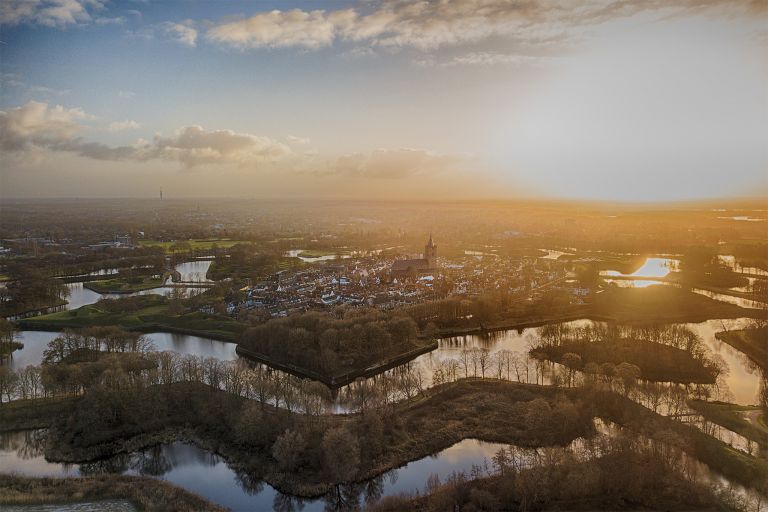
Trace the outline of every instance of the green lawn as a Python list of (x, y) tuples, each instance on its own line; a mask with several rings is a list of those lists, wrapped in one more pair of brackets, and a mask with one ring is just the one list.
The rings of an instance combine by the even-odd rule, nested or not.
[(18, 322), (19, 327), (23, 329), (50, 330), (76, 329), (97, 326), (119, 326), (127, 329), (145, 332), (158, 331), (184, 333), (229, 341), (236, 341), (246, 326), (228, 317), (193, 312), (176, 315), (170, 314), (168, 303), (157, 303), (131, 312), (114, 313), (99, 309), (96, 305), (86, 305), (74, 310), (66, 311), (24, 319)]
[(342, 252), (329, 250), (309, 249), (310, 250), (305, 250), (299, 253), (297, 257), (312, 258), (317, 258), (325, 256), (333, 256), (340, 253), (345, 255), (345, 252)]
[(207, 250), (212, 249), (214, 245), (220, 248), (229, 248), (237, 244), (244, 243), (252, 243), (244, 240), (220, 239), (194, 239), (190, 240), (161, 241), (153, 240), (142, 240), (138, 242), (141, 247), (162, 247), (165, 252), (175, 252), (170, 248), (177, 243), (188, 243), (194, 251)]
[(138, 279), (124, 278), (118, 278), (88, 282), (84, 283), (84, 287), (89, 289), (98, 293), (129, 293), (152, 289), (162, 286), (165, 281), (161, 278), (146, 276)]

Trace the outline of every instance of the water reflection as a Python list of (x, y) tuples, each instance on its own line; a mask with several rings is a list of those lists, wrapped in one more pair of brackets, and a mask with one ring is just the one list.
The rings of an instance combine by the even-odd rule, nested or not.
[(352, 255), (344, 253), (342, 254), (330, 254), (318, 256), (298, 256), (304, 252), (309, 250), (307, 249), (292, 249), (284, 253), (284, 257), (295, 257), (300, 259), (301, 261), (311, 263), (338, 259), (339, 258), (343, 259), (347, 259), (352, 257)]
[(647, 258), (642, 266), (637, 270), (631, 274), (626, 274), (616, 271), (602, 271), (601, 275), (609, 277), (634, 277), (657, 278), (665, 277), (673, 270), (677, 267), (680, 261), (668, 258)]
[[(224, 361), (232, 361), (237, 359), (236, 344), (196, 336), (168, 333), (150, 333), (143, 335), (151, 340), (157, 351), (171, 351), (183, 354), (191, 354), (205, 358), (212, 357)], [(17, 341), (21, 342), (25, 347), (12, 353), (12, 357), (2, 363), (17, 370), (30, 365), (40, 365), (42, 361), (44, 352), (48, 343), (61, 333), (44, 331), (20, 331)]]
[(212, 260), (196, 260), (177, 264), (174, 269), (180, 273), (181, 282), (195, 282), (206, 283), (213, 282), (207, 278), (207, 273), (212, 263)]
[(113, 473), (132, 475), (142, 475), (159, 478), (197, 493), (213, 502), (235, 510), (280, 510), (284, 511), (303, 510), (307, 512), (353, 508), (372, 503), (385, 496), (423, 491), (429, 475), (437, 475), (443, 480), (454, 472), (470, 473), (473, 466), (487, 467), (491, 458), (500, 448), (508, 445), (468, 439), (460, 442), (434, 455), (423, 458), (364, 482), (341, 485), (326, 495), (315, 499), (301, 498), (280, 493), (266, 483), (251, 475), (233, 470), (221, 457), (191, 444), (180, 443), (164, 444), (130, 454), (125, 454), (86, 464), (70, 465), (45, 462), (42, 449), (46, 432), (38, 430), (0, 433), (0, 471), (30, 476), (71, 476)]
[[(67, 298), (68, 303), (63, 308), (67, 310), (71, 310), (76, 309), (85, 305), (93, 304), (103, 298), (117, 298), (134, 295), (138, 295), (157, 294), (167, 296), (180, 289), (175, 287), (164, 286), (129, 294), (103, 294), (95, 292), (85, 287), (82, 282), (66, 283), (69, 294)], [(195, 260), (197, 261), (185, 262), (176, 265), (175, 268), (181, 275), (181, 281), (189, 283), (208, 283), (212, 282), (206, 276), (212, 261), (206, 260)], [(183, 289), (190, 295), (196, 295), (203, 292), (208, 288), (198, 287), (188, 287)]]

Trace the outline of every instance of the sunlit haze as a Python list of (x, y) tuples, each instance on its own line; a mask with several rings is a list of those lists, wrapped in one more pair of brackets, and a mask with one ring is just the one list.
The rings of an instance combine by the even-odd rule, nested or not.
[(666, 201), (724, 197), (764, 197), (768, 192), (768, 13), (763, 1), (588, 2), (473, 0), (429, 2), (371, 1), (349, 2), (184, 2), (11, 0), (0, 5), (0, 149), (0, 194), (4, 197), (157, 197), (161, 186), (169, 198), (210, 196), (324, 198), (472, 198), (556, 197), (621, 201)]
[(691, 510), (768, 512), (768, 0), (0, 0), (0, 510), (78, 512), (495, 512)]

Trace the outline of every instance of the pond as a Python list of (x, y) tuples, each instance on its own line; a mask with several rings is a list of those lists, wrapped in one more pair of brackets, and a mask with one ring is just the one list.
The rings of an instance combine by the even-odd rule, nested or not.
[(212, 263), (212, 260), (196, 260), (194, 261), (184, 262), (176, 265), (174, 269), (181, 274), (181, 282), (188, 282), (209, 283), (214, 281), (207, 278), (207, 273)]
[(284, 253), (284, 257), (298, 257), (301, 261), (310, 263), (324, 261), (333, 260), (337, 259), (337, 255), (342, 259), (347, 259), (353, 256), (350, 254), (328, 254), (320, 256), (311, 257), (303, 256), (298, 256), (302, 253), (310, 249), (292, 249)]
[(768, 277), (768, 271), (760, 268), (745, 266), (740, 265), (736, 259), (735, 255), (719, 255), (718, 258), (720, 262), (733, 270), (734, 272), (750, 274), (761, 276)]
[[(424, 387), (431, 387), (435, 369), (440, 368), (442, 362), (451, 359), (459, 361), (465, 349), (480, 348), (487, 349), (491, 355), (503, 350), (516, 354), (524, 361), (527, 357), (528, 351), (538, 338), (537, 329), (496, 331), (485, 335), (472, 335), (444, 338), (439, 340), (437, 349), (417, 357), (405, 365), (388, 371), (392, 373), (409, 366), (421, 374)], [(761, 380), (760, 370), (748, 357), (736, 349), (716, 339), (715, 334), (725, 329), (739, 329), (749, 324), (749, 319), (711, 320), (707, 322), (683, 324), (701, 337), (704, 343), (711, 351), (722, 359), (728, 371), (721, 379), (722, 386), (734, 403), (745, 405), (757, 404)], [(191, 335), (163, 333), (147, 333), (158, 351), (166, 350), (205, 357), (212, 357), (227, 361), (237, 359), (235, 344)], [(15, 369), (40, 364), (45, 345), (59, 333), (36, 331), (21, 331), (18, 341), (24, 344), (24, 348), (13, 352), (13, 356), (6, 364)], [(528, 382), (536, 382), (537, 376), (536, 361), (532, 360), (520, 365), (519, 373), (512, 369), (505, 369), (503, 378)], [(343, 399), (346, 387), (341, 389), (333, 407), (335, 412), (347, 412), (348, 408)], [(578, 320), (565, 323), (571, 327), (582, 327), (593, 323), (589, 320)], [(491, 377), (496, 370), (492, 363), (485, 373)], [(544, 374), (544, 383), (550, 383), (549, 377)], [(473, 374), (474, 368), (468, 370), (469, 377)], [(459, 376), (464, 376), (462, 369)]]
[[(211, 357), (226, 361), (234, 360), (238, 357), (235, 352), (236, 344), (183, 334), (162, 333), (158, 332), (145, 334), (153, 343), (157, 351), (171, 351), (183, 354), (190, 354), (206, 358)], [(48, 342), (60, 334), (56, 332), (38, 331), (21, 331), (17, 340), (24, 344), (24, 348), (13, 352), (11, 358), (3, 363), (14, 369), (20, 369), (30, 365), (37, 365), (41, 364), (44, 351), (47, 347)]]
[[(76, 309), (82, 306), (92, 304), (103, 298), (118, 298), (135, 295), (157, 294), (167, 296), (181, 288), (164, 286), (129, 294), (101, 294), (84, 287), (82, 282), (66, 283), (66, 286), (69, 291), (68, 302), (63, 308), (69, 310)], [(211, 281), (206, 278), (206, 274), (212, 262), (208, 260), (197, 260), (199, 261), (186, 262), (176, 265), (175, 268), (181, 275), (181, 281), (192, 283), (210, 283)], [(180, 289), (190, 295), (196, 295), (208, 289), (203, 287), (196, 288), (193, 286)]]
[[(326, 510), (326, 500), (322, 498), (308, 499), (284, 495), (265, 483), (235, 472), (220, 456), (191, 444), (179, 442), (161, 445), (134, 453), (87, 464), (66, 464), (47, 462), (43, 456), (44, 431), (0, 432), (0, 471), (29, 476), (54, 476), (59, 477), (111, 473), (149, 476), (162, 479), (201, 495), (211, 501), (236, 511), (287, 510), (301, 509), (306, 512)], [(490, 466), (490, 458), (501, 448), (509, 445), (466, 439), (434, 455), (422, 458), (358, 486), (357, 498), (361, 503), (405, 492), (422, 492), (430, 475), (438, 475), (443, 482), (454, 471), (470, 472), (473, 465)]]
[[(526, 360), (530, 347), (538, 341), (537, 329), (494, 331), (483, 335), (472, 335), (444, 338), (439, 340), (438, 348), (417, 358), (406, 364), (421, 374), (424, 387), (432, 387), (434, 372), (447, 360), (460, 360), (465, 349), (481, 348), (487, 349), (492, 356), (503, 350), (516, 354), (522, 362), (517, 373), (514, 369), (505, 369), (502, 377), (506, 379), (535, 383), (538, 377), (540, 383), (550, 384), (552, 369), (560, 366), (546, 363), (543, 368), (537, 368), (537, 360)], [(722, 359), (728, 370), (720, 379), (720, 391), (735, 403), (746, 405), (757, 404), (761, 381), (761, 373), (757, 365), (741, 352), (715, 338), (715, 334), (725, 328), (732, 329), (742, 328), (750, 323), (750, 319), (743, 318), (734, 320), (711, 320), (707, 322), (683, 324), (697, 334), (711, 351)], [(346, 388), (341, 388), (335, 407), (337, 412), (345, 412), (347, 408), (343, 396)], [(577, 320), (564, 324), (571, 327), (583, 327), (594, 323), (589, 320)], [(494, 376), (497, 368), (492, 359), (485, 376)], [(404, 369), (404, 365), (388, 371), (393, 373)], [(474, 366), (468, 369), (468, 376), (474, 375)], [(459, 369), (459, 377), (465, 376), (465, 369)], [(478, 366), (477, 375), (482, 371)]]
[[(0, 432), (0, 471), (29, 476), (72, 477), (107, 473), (148, 476), (158, 478), (198, 494), (212, 502), (236, 511), (264, 511), (268, 510), (317, 512), (337, 509), (335, 495), (308, 499), (283, 494), (264, 482), (232, 469), (224, 459), (217, 455), (192, 444), (178, 442), (159, 445), (139, 451), (85, 464), (60, 464), (46, 461), (43, 454), (45, 430), (27, 430), (11, 432)], [(367, 481), (343, 486), (342, 492), (347, 500), (346, 504), (368, 505), (384, 497), (408, 493), (423, 493), (431, 476), (437, 476), (442, 483), (455, 472), (471, 473), (474, 466), (480, 467), (484, 475), (493, 472), (491, 458), (501, 448), (517, 448), (512, 445), (466, 439), (433, 455), (419, 459)], [(697, 472), (702, 481), (728, 482), (702, 464), (697, 463), (688, 469)], [(615, 435), (618, 431), (616, 426), (597, 421), (596, 426), (599, 433), (606, 436)], [(577, 438), (569, 447), (576, 453), (586, 457), (587, 440)], [(744, 489), (734, 485), (736, 492), (745, 495)]]

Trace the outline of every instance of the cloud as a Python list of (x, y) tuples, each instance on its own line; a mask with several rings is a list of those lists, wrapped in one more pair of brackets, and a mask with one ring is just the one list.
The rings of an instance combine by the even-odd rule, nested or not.
[(236, 48), (299, 47), (315, 49), (331, 45), (336, 35), (335, 20), (338, 16), (328, 15), (323, 10), (307, 11), (296, 9), (287, 11), (276, 10), (260, 13), (246, 19), (220, 24), (211, 28), (207, 33), (207, 38), (214, 42), (223, 43)]
[(100, 10), (104, 8), (104, 0), (3, 0), (0, 4), (0, 25), (16, 25), (25, 23), (59, 28), (77, 24), (88, 23), (93, 20), (91, 12)]
[(126, 23), (126, 18), (122, 16), (116, 17), (99, 17), (94, 20), (97, 25), (121, 25)]
[(43, 146), (71, 139), (85, 128), (78, 121), (94, 119), (81, 109), (77, 108), (68, 109), (59, 105), (51, 108), (46, 103), (31, 101), (24, 105), (5, 111), (0, 111), (0, 146), (5, 150), (13, 151), (26, 149), (32, 145)]
[(112, 132), (137, 129), (142, 126), (137, 122), (132, 120), (125, 120), (123, 121), (118, 121), (110, 123), (107, 129)]
[(45, 86), (35, 85), (28, 84), (21, 75), (14, 73), (0, 73), (0, 89), (15, 88), (23, 90), (26, 94), (37, 96), (60, 96), (65, 95), (71, 92), (70, 90), (65, 90), (57, 89)]
[(286, 138), (286, 139), (289, 143), (299, 145), (305, 145), (310, 143), (311, 142), (309, 138), (302, 137), (290, 135), (289, 134)]
[[(139, 139), (134, 145), (112, 146), (98, 142), (82, 140), (81, 134), (86, 128), (81, 122), (94, 119), (79, 108), (50, 107), (46, 103), (31, 101), (23, 106), (0, 112), (0, 148), (16, 156), (35, 153), (38, 157), (44, 150), (66, 152), (97, 160), (118, 161), (130, 160), (140, 162), (152, 160), (177, 161), (189, 168), (205, 165), (229, 164), (244, 167), (255, 167), (282, 162), (281, 170), (290, 169), (317, 174), (390, 180), (462, 170), (472, 167), (472, 158), (465, 155), (445, 155), (421, 149), (381, 149), (366, 153), (349, 154), (338, 157), (322, 157), (314, 153), (295, 153), (288, 144), (299, 145), (309, 144), (309, 138), (287, 136), (288, 145), (273, 138), (228, 130), (207, 130), (198, 125), (184, 126), (168, 137), (157, 133), (151, 141)], [(139, 128), (136, 121), (126, 120), (111, 123), (108, 130), (115, 131)]]
[(463, 155), (448, 155), (440, 154), (421, 149), (402, 148), (404, 149), (380, 149), (367, 154), (357, 153), (340, 156), (327, 174), (340, 174), (348, 176), (384, 179), (396, 179), (433, 174), (455, 169), (468, 165), (470, 159)]
[(198, 32), (193, 26), (193, 22), (190, 20), (186, 20), (181, 23), (167, 22), (160, 25), (160, 27), (164, 34), (177, 42), (187, 46), (194, 47), (197, 43)]
[(122, 99), (132, 99), (136, 97), (136, 93), (132, 91), (125, 90), (121, 90), (117, 92), (117, 96)]
[(648, 11), (658, 11), (668, 15), (695, 10), (721, 8), (748, 13), (766, 9), (767, 2), (760, 0), (744, 3), (721, 0), (649, 0), (641, 2), (594, 0), (575, 2), (568, 0), (453, 0), (429, 1), (386, 0), (376, 3), (362, 3), (359, 7), (334, 10), (299, 10), (260, 12), (248, 18), (215, 24), (207, 31), (208, 40), (240, 49), (291, 47), (313, 49), (328, 47), (339, 41), (362, 43), (367, 47), (412, 48), (428, 51), (443, 47), (474, 43), (495, 37), (510, 38), (525, 44), (538, 45), (553, 39), (565, 39), (587, 26)]
[[(94, 119), (79, 109), (69, 109), (59, 106), (50, 108), (46, 103), (31, 101), (23, 106), (0, 112), (0, 148), (8, 152), (19, 153), (43, 150), (72, 152), (81, 156), (101, 160), (130, 160), (143, 161), (155, 159), (178, 161), (189, 167), (205, 164), (235, 164), (244, 166), (275, 162), (289, 156), (292, 152), (289, 146), (269, 137), (235, 132), (231, 130), (218, 130), (208, 131), (197, 125), (182, 127), (171, 136), (156, 135), (151, 142), (140, 140), (132, 146), (111, 146), (96, 142), (86, 141), (79, 136), (85, 128), (79, 121)], [(114, 131), (138, 128), (139, 124), (134, 121), (128, 120), (109, 124), (109, 130)]]
[(415, 59), (414, 63), (423, 67), (444, 67), (442, 68), (461, 66), (491, 66), (504, 65), (516, 67), (539, 64), (552, 58), (550, 57), (538, 56), (519, 54), (507, 54), (495, 52), (470, 52), (465, 54), (459, 55), (443, 60), (439, 60), (433, 56), (428, 56), (421, 58)]
[(289, 147), (271, 138), (226, 130), (206, 131), (200, 126), (195, 125), (181, 128), (171, 137), (155, 136), (153, 154), (160, 158), (178, 160), (189, 166), (194, 166), (207, 163), (235, 163), (243, 165), (276, 161), (292, 153)]

